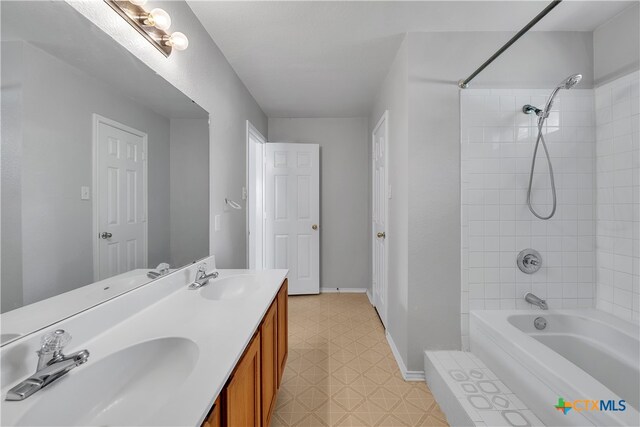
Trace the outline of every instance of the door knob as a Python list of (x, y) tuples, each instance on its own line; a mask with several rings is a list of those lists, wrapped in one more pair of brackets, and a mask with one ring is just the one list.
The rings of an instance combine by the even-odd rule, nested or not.
[(318, 229), (318, 225), (317, 224), (313, 224), (312, 227), (313, 230), (317, 230)]
[(386, 238), (386, 233), (384, 232), (378, 232), (377, 235), (378, 238)]
[(112, 237), (113, 236), (112, 233), (108, 232), (103, 232), (100, 234), (100, 238), (104, 239), (108, 239)]

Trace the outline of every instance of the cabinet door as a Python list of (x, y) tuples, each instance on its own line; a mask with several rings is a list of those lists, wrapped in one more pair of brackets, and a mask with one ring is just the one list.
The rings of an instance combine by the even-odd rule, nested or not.
[(277, 332), (277, 337), (278, 379), (278, 389), (280, 386), (288, 354), (288, 281), (286, 278), (277, 296), (277, 317), (278, 321)]
[(202, 427), (221, 427), (221, 419), (220, 400), (220, 396), (216, 400), (212, 409), (202, 425)]
[(240, 361), (230, 379), (228, 384), (223, 393), (223, 403), (224, 407), (223, 416), (223, 425), (231, 427), (252, 427), (261, 425), (261, 413), (260, 409), (261, 405), (260, 398), (261, 394), (260, 343), (260, 334), (258, 333), (254, 338)]
[(261, 347), (261, 358), (262, 406), (262, 426), (267, 427), (270, 425), (270, 421), (272, 410), (274, 406), (278, 383), (277, 332), (277, 300), (275, 300), (266, 314), (260, 327)]

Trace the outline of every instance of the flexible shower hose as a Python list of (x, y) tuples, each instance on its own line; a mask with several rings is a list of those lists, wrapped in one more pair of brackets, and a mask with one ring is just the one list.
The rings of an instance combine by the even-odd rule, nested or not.
[[(534, 149), (529, 180), (529, 184), (527, 194), (527, 203), (530, 211), (538, 218), (543, 220), (547, 220), (553, 217), (556, 211), (557, 203), (555, 182), (552, 164), (543, 134), (542, 130), (546, 117), (542, 116), (538, 121), (538, 135)], [(550, 181), (552, 189), (553, 205), (551, 213), (547, 216), (544, 216), (536, 212), (532, 205), (531, 200), (532, 184), (536, 161), (538, 148), (541, 142), (545, 153), (549, 168)]]

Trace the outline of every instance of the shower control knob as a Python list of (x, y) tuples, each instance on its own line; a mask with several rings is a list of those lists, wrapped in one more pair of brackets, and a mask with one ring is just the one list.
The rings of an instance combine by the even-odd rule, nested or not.
[(542, 263), (542, 259), (540, 255), (536, 250), (532, 249), (526, 249), (521, 251), (518, 255), (517, 260), (517, 265), (521, 271), (527, 274), (532, 274), (536, 272), (540, 269)]

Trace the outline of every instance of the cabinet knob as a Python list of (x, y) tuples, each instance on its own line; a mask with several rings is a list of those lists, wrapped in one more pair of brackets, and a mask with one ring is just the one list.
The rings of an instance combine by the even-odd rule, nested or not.
[(377, 235), (378, 238), (386, 238), (386, 233), (384, 232), (378, 232)]
[(317, 224), (313, 224), (311, 228), (314, 230), (317, 230), (318, 229), (318, 225)]
[(112, 233), (108, 232), (102, 232), (99, 237), (103, 239), (108, 239), (112, 237), (113, 236)]

